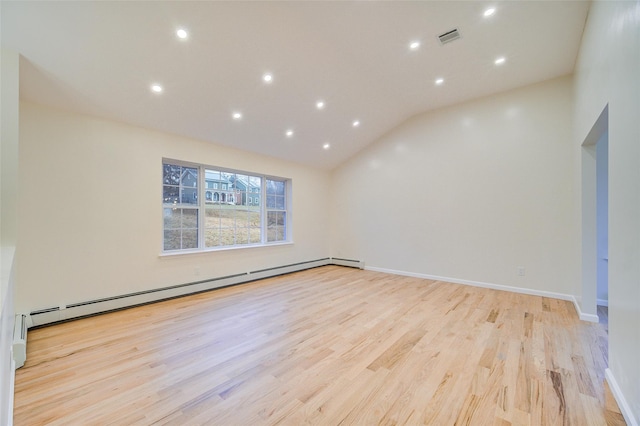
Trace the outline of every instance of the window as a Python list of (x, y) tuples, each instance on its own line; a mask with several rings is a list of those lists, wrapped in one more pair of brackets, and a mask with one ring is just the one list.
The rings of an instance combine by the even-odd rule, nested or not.
[(198, 208), (197, 203), (198, 181), (198, 169), (174, 164), (163, 164), (163, 206), (164, 228), (164, 250), (194, 249), (198, 247)]
[[(163, 252), (191, 251), (265, 244), (290, 241), (288, 229), (290, 211), (287, 210), (287, 200), (290, 183), (288, 179), (268, 177), (260, 175), (184, 163), (173, 160), (163, 160), (163, 209), (164, 225)], [(219, 191), (204, 191), (208, 188)]]
[(286, 226), (287, 228), (286, 193), (285, 189), (286, 185), (286, 181), (282, 180), (266, 179), (267, 215), (267, 241), (271, 242), (276, 241), (286, 241), (287, 237)]

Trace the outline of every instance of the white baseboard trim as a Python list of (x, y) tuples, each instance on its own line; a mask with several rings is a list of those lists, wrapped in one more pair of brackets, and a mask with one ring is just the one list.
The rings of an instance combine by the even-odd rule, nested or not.
[(377, 267), (368, 266), (363, 269), (379, 272), (413, 277), (473, 286), (478, 287), (524, 294), (551, 298), (569, 301), (573, 303), (578, 315), (581, 320), (597, 323), (599, 320), (597, 315), (586, 314), (582, 312), (576, 299), (573, 295), (545, 291), (525, 288), (515, 287), (497, 284), (447, 277), (437, 276), (426, 274), (409, 272)]
[(576, 311), (578, 314), (580, 319), (584, 321), (596, 323), (600, 322), (599, 321), (599, 317), (595, 314), (587, 314), (582, 312), (580, 305), (577, 300), (573, 295), (573, 301)]
[(626, 400), (611, 370), (608, 367), (605, 371), (605, 377), (615, 399), (626, 422), (628, 426), (639, 426), (637, 421), (633, 415), (631, 409)]

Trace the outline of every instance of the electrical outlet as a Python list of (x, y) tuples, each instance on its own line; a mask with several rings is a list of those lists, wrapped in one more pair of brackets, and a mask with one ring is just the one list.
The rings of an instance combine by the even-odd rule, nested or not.
[(522, 266), (518, 266), (517, 269), (517, 275), (520, 276), (525, 276), (526, 271), (524, 267)]

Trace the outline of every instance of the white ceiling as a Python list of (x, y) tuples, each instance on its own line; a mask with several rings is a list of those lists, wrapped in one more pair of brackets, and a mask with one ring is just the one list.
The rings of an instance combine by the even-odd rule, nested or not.
[[(151, 1), (102, 2), (82, 1), (59, 2), (2, 2), (2, 44), (21, 53), (20, 96), (25, 100), (261, 153), (322, 168), (332, 168), (412, 116), (425, 111), (571, 73), (573, 69), (589, 7), (586, 1), (555, 1), (291, 2), (171, 2)], [(458, 27), (463, 38), (441, 47), (436, 35)], [(179, 40), (174, 33), (180, 26), (190, 31), (188, 40)], [(150, 84), (162, 83), (163, 94), (151, 93)], [(273, 82), (265, 85), (261, 76), (266, 72), (273, 73)], [(497, 8), (494, 15), (486, 19), (482, 13), (490, 6)], [(412, 52), (409, 42), (419, 39), (421, 47)], [(236, 109), (244, 115), (239, 122), (230, 117)], [(324, 110), (315, 109), (319, 98), (327, 102)], [(499, 55), (507, 58), (502, 66), (493, 65)], [(437, 76), (446, 79), (441, 87), (433, 84)], [(284, 135), (289, 127), (296, 133), (290, 139)], [(351, 127), (354, 119), (361, 120), (360, 128)], [(329, 151), (322, 148), (324, 143), (331, 143)]]

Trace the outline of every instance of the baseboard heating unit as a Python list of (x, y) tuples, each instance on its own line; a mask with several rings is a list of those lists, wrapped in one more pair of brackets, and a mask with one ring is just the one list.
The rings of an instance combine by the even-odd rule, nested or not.
[(26, 360), (26, 352), (27, 330), (27, 316), (24, 314), (15, 315), (15, 319), (13, 335), (13, 357), (16, 369), (22, 367)]
[(27, 319), (29, 327), (45, 325), (98, 314), (173, 298), (253, 281), (327, 265), (336, 265), (364, 269), (364, 261), (328, 257), (320, 259), (285, 265), (192, 282), (180, 284), (173, 286), (122, 295), (43, 309), (31, 312)]

